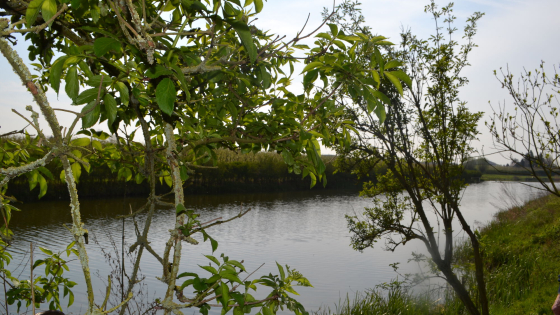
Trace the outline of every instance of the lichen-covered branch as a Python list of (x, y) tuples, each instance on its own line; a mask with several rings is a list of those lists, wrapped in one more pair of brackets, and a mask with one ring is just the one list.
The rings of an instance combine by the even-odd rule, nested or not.
[[(168, 286), (165, 297), (162, 305), (165, 309), (165, 315), (171, 314), (172, 309), (168, 307), (171, 303), (175, 292), (176, 280), (178, 274), (181, 256), (182, 244), (181, 238), (179, 234), (179, 228), (184, 224), (185, 214), (181, 214), (176, 217), (175, 228), (171, 234), (169, 243), (173, 243), (174, 248), (173, 257), (173, 262), (171, 267), (171, 271), (167, 279), (168, 281)], [(177, 147), (172, 125), (166, 122), (165, 129), (165, 133), (167, 142), (166, 155), (168, 164), (170, 167), (170, 171), (173, 185), (173, 189), (175, 196), (175, 206), (177, 207), (179, 204), (184, 205), (184, 194), (181, 177), (180, 176), (180, 170), (177, 158)], [(163, 260), (168, 261), (167, 257)], [(167, 252), (168, 256), (171, 252)]]
[(80, 262), (82, 267), (87, 288), (88, 302), (88, 308), (86, 314), (94, 314), (94, 294), (91, 279), (91, 275), (89, 267), (89, 262), (83, 236), (87, 231), (83, 226), (81, 219), (80, 206), (76, 184), (72, 171), (70, 163), (66, 155), (66, 146), (63, 140), (60, 126), (57, 118), (42, 88), (34, 83), (32, 76), (28, 68), (23, 61), (4, 38), (0, 38), (0, 50), (12, 67), (15, 73), (19, 76), (23, 83), (30, 91), (49, 125), (53, 134), (54, 140), (53, 150), (60, 149), (60, 156), (65, 172), (65, 179), (67, 183), (71, 201), (70, 205), (73, 224), (72, 229), (72, 233), (77, 244)]
[(0, 169), (0, 175), (4, 175), (10, 179), (34, 170), (49, 163), (56, 155), (52, 149), (42, 158), (22, 166), (14, 167), (9, 167), (4, 169)]

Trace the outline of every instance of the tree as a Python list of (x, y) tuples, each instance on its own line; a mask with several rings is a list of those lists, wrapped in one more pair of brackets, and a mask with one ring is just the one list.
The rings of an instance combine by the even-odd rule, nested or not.
[[(386, 250), (392, 250), (413, 240), (419, 240), (425, 245), (438, 276), (444, 278), (453, 289), (470, 314), (488, 314), (488, 308), (483, 271), (484, 265), (478, 237), (468, 224), (460, 209), (460, 199), (467, 184), (461, 178), (468, 157), (474, 150), (469, 143), (477, 137), (477, 124), (482, 114), (470, 112), (466, 105), (459, 97), (459, 89), (469, 81), (460, 72), (468, 65), (468, 55), (476, 45), (472, 41), (477, 29), (476, 24), (482, 14), (477, 12), (468, 19), (464, 32), (464, 43), (460, 45), (453, 37), (456, 31), (453, 24), (452, 4), (439, 9), (433, 1), (424, 10), (432, 15), (436, 24), (436, 33), (428, 40), (422, 40), (412, 35), (410, 31), (403, 32), (401, 48), (388, 51), (401, 62), (384, 63), (379, 59), (372, 73), (380, 90), (387, 95), (387, 112), (375, 115), (376, 98), (358, 97), (349, 90), (342, 91), (337, 101), (345, 105), (347, 117), (355, 122), (356, 132), (350, 147), (339, 146), (339, 151), (344, 158), (360, 162), (359, 168), (363, 165), (370, 167), (382, 162), (388, 169), (386, 174), (378, 175), (376, 184), (371, 182), (365, 185), (362, 194), (373, 198), (373, 207), (365, 209), (362, 217), (347, 216), (348, 226), (352, 234), (352, 246), (360, 251), (373, 246), (381, 239), (386, 239)], [(475, 279), (470, 288), (460, 280), (454, 258), (454, 236), (457, 226), (466, 233), (473, 249), (475, 261)], [(410, 80), (404, 80), (406, 87), (394, 83), (397, 79), (394, 69), (401, 69), (409, 75)], [(380, 52), (375, 48), (363, 58), (381, 56)], [(439, 25), (444, 18), (445, 29)]]
[[(548, 76), (545, 71), (544, 61), (534, 72), (525, 70), (516, 82), (514, 76), (508, 69), (494, 72), (496, 77), (511, 96), (515, 108), (513, 114), (507, 113), (505, 103), (494, 109), (490, 121), (486, 123), (492, 136), (494, 144), (498, 150), (509, 153), (508, 158), (518, 166), (530, 172), (541, 185), (543, 189), (559, 197), (560, 193), (554, 177), (560, 176), (560, 126), (558, 122), (558, 111), (560, 87), (560, 78), (554, 69), (554, 76)], [(521, 162), (516, 162), (515, 156), (522, 156)]]
[[(377, 97), (384, 98), (370, 79), (369, 68), (364, 68), (356, 59), (363, 51), (388, 42), (344, 33), (333, 24), (329, 25), (330, 33), (318, 33), (313, 49), (298, 42), (317, 33), (319, 28), (306, 35), (301, 31), (288, 41), (258, 29), (250, 20), (262, 10), (262, 0), (248, 1), (243, 5), (237, 0), (191, 1), (168, 1), (152, 0), (138, 1), (34, 0), (29, 3), (0, 1), (0, 6), (12, 20), (0, 19), (0, 49), (31, 94), (48, 122), (53, 136), (46, 138), (37, 121), (38, 114), (30, 105), (31, 120), (20, 114), (38, 133), (38, 140), (47, 149), (41, 158), (14, 161), (13, 148), (8, 148), (0, 172), (1, 186), (5, 187), (14, 176), (38, 171), (53, 160), (62, 162), (63, 171), (60, 175), (67, 183), (71, 201), (75, 247), (81, 262), (88, 295), (87, 314), (106, 313), (118, 309), (123, 315), (138, 278), (138, 267), (145, 251), (161, 262), (162, 279), (168, 286), (165, 296), (155, 302), (168, 313), (180, 314), (182, 308), (197, 307), (205, 315), (215, 299), (226, 312), (232, 308), (237, 315), (259, 306), (263, 314), (275, 313), (282, 304), (298, 314), (305, 312), (301, 305), (288, 295), (295, 285), (311, 285), (298, 271), (278, 265), (280, 276), (265, 276), (252, 282), (241, 280), (239, 274), (245, 270), (242, 264), (225, 256), (221, 260), (211, 255), (206, 256), (215, 265), (202, 267), (211, 276), (179, 271), (183, 244), (197, 244), (191, 236), (198, 233), (211, 242), (213, 253), (219, 244), (207, 233), (207, 229), (243, 216), (247, 211), (227, 220), (213, 220), (203, 223), (184, 201), (183, 184), (192, 172), (210, 161), (216, 161), (215, 148), (226, 148), (246, 152), (266, 150), (279, 152), (292, 171), (310, 177), (312, 186), (318, 181), (326, 182), (318, 141), (343, 143), (349, 139), (350, 121), (343, 118), (332, 97), (336, 92), (350, 87), (375, 92)], [(151, 191), (146, 204), (133, 212), (131, 216), (147, 211), (146, 220), (130, 250), (137, 254), (125, 299), (111, 309), (96, 306), (84, 237), (88, 232), (80, 218), (79, 197), (75, 184), (83, 170), (89, 171), (94, 162), (105, 164), (126, 180), (149, 181)], [(168, 206), (176, 209), (176, 220), (163, 252), (159, 253), (149, 245), (149, 229), (156, 206)], [(64, 91), (78, 108), (71, 126), (62, 128), (46, 97), (44, 91), (51, 88), (59, 94), (62, 80), (65, 84)], [(34, 77), (9, 43), (12, 33), (23, 33), (30, 42), (30, 58), (39, 60), (34, 65), (39, 75)], [(288, 90), (294, 70), (292, 65), (299, 60), (305, 61), (304, 94), (296, 95)], [(171, 187), (174, 203), (165, 202), (154, 190), (157, 180)], [(266, 299), (257, 301), (247, 292), (257, 285), (269, 286), (271, 292)], [(0, 200), (5, 216), (5, 238), (9, 236), (8, 222), (13, 207), (3, 193)], [(105, 121), (117, 143), (101, 144), (109, 135), (91, 128)], [(31, 185), (44, 184), (40, 176), (29, 176)], [(313, 90), (311, 84), (320, 77), (325, 86)], [(134, 141), (137, 129), (142, 133), (143, 142)], [(384, 106), (378, 102), (377, 112), (384, 112)], [(239, 286), (245, 287), (245, 295), (236, 291)], [(301, 49), (303, 56), (294, 55)], [(53, 61), (56, 52), (61, 55)]]

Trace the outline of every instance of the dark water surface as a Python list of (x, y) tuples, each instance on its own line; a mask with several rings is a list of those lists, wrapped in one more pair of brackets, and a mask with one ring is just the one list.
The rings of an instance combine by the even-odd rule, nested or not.
[[(248, 272), (266, 263), (255, 275), (259, 276), (272, 272), (278, 274), (275, 261), (295, 268), (310, 280), (315, 288), (299, 288), (300, 300), (308, 310), (316, 310), (320, 307), (331, 306), (340, 299), (397, 277), (389, 264), (401, 261), (401, 272), (415, 272), (419, 268), (412, 264), (405, 264), (413, 251), (424, 252), (423, 244), (411, 242), (393, 252), (382, 251), (383, 241), (375, 249), (368, 249), (361, 253), (350, 248), (350, 235), (347, 229), (345, 215), (363, 212), (364, 207), (372, 205), (370, 200), (359, 197), (356, 191), (314, 191), (252, 194), (186, 196), (186, 206), (200, 213), (202, 222), (219, 217), (228, 218), (234, 216), (242, 209), (253, 209), (245, 217), (207, 231), (220, 243), (215, 256), (224, 253), (232, 259), (243, 260)], [(56, 251), (63, 251), (72, 240), (70, 233), (62, 224), (71, 225), (68, 201), (52, 201), (21, 205), (22, 212), (14, 213), (11, 226), (16, 236), (12, 249), (13, 260), (10, 266), (14, 276), (29, 277), (29, 242)], [(104, 297), (104, 286), (101, 279), (106, 279), (111, 269), (101, 253), (100, 246), (111, 251), (111, 239), (120, 250), (121, 242), (122, 220), (114, 218), (129, 211), (129, 207), (136, 209), (144, 203), (144, 199), (127, 199), (124, 203), (122, 199), (83, 200), (81, 204), (83, 221), (90, 232), (89, 258), (96, 291), (96, 303), (101, 304)], [(513, 198), (522, 201), (536, 197), (539, 191), (517, 183), (485, 182), (469, 186), (462, 200), (462, 210), (467, 220), (473, 225), (479, 226), (489, 221), (497, 210), (496, 205), (505, 207)], [(161, 208), (156, 211), (149, 236), (152, 247), (161, 255), (169, 234), (169, 230), (174, 224), (174, 210)], [(197, 266), (209, 263), (203, 254), (211, 254), (210, 244), (191, 245), (184, 243), (180, 272), (189, 271), (206, 272)], [(163, 297), (164, 285), (154, 277), (161, 276), (161, 265), (145, 251), (141, 268), (151, 297)], [(68, 311), (75, 314), (83, 313), (86, 299), (84, 285), (79, 285), (73, 289), (76, 296), (75, 304)], [(83, 283), (83, 277), (77, 259), (69, 263), (71, 270), (65, 274), (77, 282)], [(132, 219), (125, 219), (125, 244), (132, 244), (135, 239)], [(137, 220), (142, 228), (145, 215), (139, 215)], [(34, 259), (39, 259), (42, 253), (36, 250)], [(508, 187), (509, 195), (504, 194), (503, 187)], [(185, 314), (192, 314), (196, 310), (187, 310)], [(91, 241), (94, 236), (99, 244)]]

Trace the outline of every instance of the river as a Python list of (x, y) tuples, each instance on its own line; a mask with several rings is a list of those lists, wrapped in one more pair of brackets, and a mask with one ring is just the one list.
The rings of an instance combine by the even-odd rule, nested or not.
[[(313, 190), (309, 191), (274, 193), (186, 196), (186, 206), (200, 213), (202, 222), (219, 217), (228, 218), (234, 216), (242, 209), (252, 209), (247, 215), (230, 223), (213, 228), (207, 232), (220, 243), (215, 256), (225, 253), (230, 259), (243, 260), (249, 273), (265, 263), (254, 275), (278, 274), (275, 262), (295, 268), (308, 278), (314, 288), (295, 288), (302, 294), (298, 298), (308, 310), (316, 310), (322, 307), (333, 307), (335, 302), (397, 277), (389, 263), (401, 262), (401, 272), (414, 272), (418, 270), (417, 265), (406, 263), (413, 251), (426, 252), (420, 242), (411, 242), (391, 253), (382, 250), (383, 242), (361, 253), (350, 248), (350, 235), (347, 229), (345, 215), (363, 212), (364, 207), (372, 205), (369, 199), (359, 197), (356, 191)], [(22, 212), (14, 212), (11, 227), (15, 234), (12, 250), (13, 260), (10, 265), (14, 276), (29, 277), (29, 242), (56, 251), (62, 251), (72, 240), (70, 233), (62, 224), (71, 225), (68, 201), (50, 201), (20, 205)], [(101, 252), (102, 247), (116, 259), (112, 244), (120, 250), (121, 242), (122, 220), (114, 218), (144, 204), (144, 199), (134, 198), (125, 200), (115, 199), (81, 200), (82, 218), (91, 235), (88, 248), (96, 295), (96, 302), (101, 305), (104, 295), (104, 284), (111, 269)], [(505, 207), (508, 203), (525, 201), (538, 196), (539, 191), (518, 183), (484, 182), (470, 185), (466, 190), (461, 202), (461, 209), (471, 226), (479, 227), (489, 221), (498, 210), (496, 206)], [(174, 209), (157, 209), (149, 236), (150, 245), (161, 255), (174, 221)], [(141, 266), (145, 287), (150, 299), (163, 296), (163, 284), (154, 277), (161, 275), (161, 264), (145, 252)], [(189, 245), (184, 247), (180, 271), (204, 271), (196, 265), (205, 265), (209, 262), (202, 254), (211, 254), (210, 242), (194, 246)], [(66, 312), (76, 314), (83, 314), (86, 301), (85, 286), (80, 284), (74, 288), (75, 302)], [(71, 257), (70, 270), (64, 274), (77, 282), (84, 282), (77, 260)], [(125, 244), (131, 245), (135, 240), (133, 219), (125, 219)], [(34, 259), (41, 259), (42, 253), (37, 248)], [(144, 214), (137, 217), (139, 223), (144, 222)], [(10, 311), (15, 313), (15, 306), (10, 306)], [(124, 266), (129, 273), (130, 263)], [(510, 192), (505, 195), (504, 187)]]

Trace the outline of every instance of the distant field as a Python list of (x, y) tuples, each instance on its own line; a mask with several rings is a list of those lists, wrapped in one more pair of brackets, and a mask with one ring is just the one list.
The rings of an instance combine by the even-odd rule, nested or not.
[[(481, 180), (486, 181), (536, 181), (536, 180), (533, 176), (523, 175), (519, 175), (497, 174), (483, 174), (481, 178)], [(556, 182), (560, 181), (560, 177), (553, 177), (554, 181)]]

